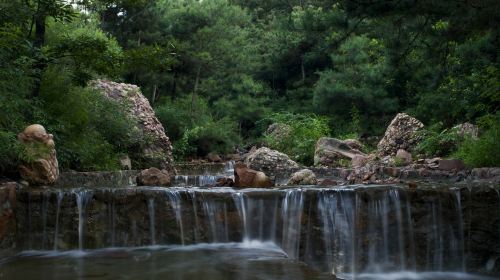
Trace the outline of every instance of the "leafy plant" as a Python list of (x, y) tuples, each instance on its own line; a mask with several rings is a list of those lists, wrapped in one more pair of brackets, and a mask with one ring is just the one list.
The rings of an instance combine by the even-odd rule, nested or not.
[(415, 152), (429, 157), (436, 156), (447, 156), (451, 154), (457, 150), (463, 138), (458, 134), (456, 130), (452, 129), (447, 129), (441, 130), (442, 124), (438, 123), (429, 128), (422, 131), (418, 133), (418, 137), (422, 139), (415, 149)]
[(497, 121), (496, 123), (483, 133), (479, 139), (466, 138), (464, 142), (460, 146), (453, 156), (462, 159), (467, 166), (474, 167), (500, 167), (500, 123)]
[(284, 124), (290, 127), (291, 129), (290, 133), (282, 134), (266, 134), (264, 140), (269, 147), (282, 152), (288, 155), (294, 160), (307, 165), (312, 165), (314, 161), (314, 154), (315, 144), (320, 137), (327, 136), (330, 131), (325, 118), (314, 115), (283, 113), (274, 113), (266, 119), (267, 122)]

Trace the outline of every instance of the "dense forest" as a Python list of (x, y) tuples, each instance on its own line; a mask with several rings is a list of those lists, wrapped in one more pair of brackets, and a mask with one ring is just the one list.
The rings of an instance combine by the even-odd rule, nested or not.
[[(42, 123), (55, 138), (60, 166), (63, 170), (98, 170), (119, 168), (118, 158), (147, 141), (130, 134), (131, 122), (121, 108), (87, 86), (90, 80), (101, 78), (138, 85), (149, 100), (172, 142), (177, 161), (214, 152), (225, 153), (256, 143), (264, 143), (286, 151), (302, 163), (310, 164), (312, 154), (306, 152), (313, 148), (315, 140), (322, 136), (368, 139), (381, 135), (397, 112), (407, 112), (426, 124), (427, 141), (419, 148), (422, 154), (460, 157), (473, 166), (498, 165), (500, 122), (500, 3), (496, 0), (461, 1), (365, 0), (199, 0), (0, 0), (0, 173), (12, 171), (24, 155), (15, 137), (27, 124)], [(465, 122), (478, 124), (481, 134), (479, 140), (455, 138), (450, 132), (453, 126)], [(289, 139), (277, 141), (265, 133), (269, 123), (286, 123), (293, 131)]]

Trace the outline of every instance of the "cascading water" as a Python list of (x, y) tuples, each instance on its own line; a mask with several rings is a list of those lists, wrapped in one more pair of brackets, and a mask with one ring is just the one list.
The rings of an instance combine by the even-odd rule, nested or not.
[[(476, 232), (471, 233), (476, 225), (470, 222), (475, 212), (461, 212), (471, 206), (472, 193), (464, 188), (448, 188), (411, 191), (399, 186), (350, 186), (335, 188), (247, 189), (180, 187), (167, 188), (155, 187), (100, 189), (53, 190), (34, 198), (28, 194), (28, 218), (26, 227), (31, 229), (26, 248), (44, 249), (48, 247), (57, 250), (144, 246), (194, 246), (198, 244), (245, 244), (244, 248), (279, 248), (288, 259), (304, 261), (316, 269), (344, 278), (355, 278), (361, 275), (376, 275), (387, 272), (412, 273), (419, 271), (465, 271), (469, 266), (468, 261), (476, 261), (471, 255), (471, 236), (477, 236)], [(494, 270), (498, 257), (493, 254), (482, 263), (489, 271)], [(495, 208), (500, 214), (500, 194), (495, 189)], [(77, 233), (72, 235), (71, 225), (78, 219)], [(66, 199), (68, 191), (74, 194), (75, 200)], [(494, 231), (500, 236), (500, 227)], [(78, 211), (66, 211), (70, 207)]]
[(84, 239), (86, 219), (86, 209), (88, 204), (92, 198), (93, 194), (92, 190), (80, 189), (76, 191), (75, 192), (76, 202), (78, 210), (78, 248), (81, 250), (85, 249), (84, 248)]
[(58, 249), (58, 242), (59, 226), (60, 210), (62, 201), (64, 197), (64, 193), (62, 191), (58, 191), (57, 194), (56, 218), (54, 234), (54, 244), (53, 249), (56, 250)]

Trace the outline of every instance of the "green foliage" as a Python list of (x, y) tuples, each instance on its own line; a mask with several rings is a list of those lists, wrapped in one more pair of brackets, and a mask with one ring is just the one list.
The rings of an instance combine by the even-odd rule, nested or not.
[(459, 136), (456, 130), (450, 129), (442, 129), (442, 124), (438, 123), (429, 128), (425, 129), (418, 133), (418, 137), (421, 137), (422, 139), (418, 145), (415, 150), (416, 153), (424, 155), (428, 157), (439, 156), (447, 156), (451, 154), (457, 150), (463, 139), (463, 137)]
[[(333, 114), (337, 118), (345, 121), (352, 118), (357, 130), (372, 131), (380, 124), (380, 119), (374, 119), (380, 117), (389, 112), (394, 113), (397, 107), (397, 100), (386, 92), (386, 86), (389, 81), (387, 65), (382, 42), (376, 39), (371, 39), (365, 36), (354, 36), (341, 45), (337, 53), (332, 54), (332, 60), (336, 66), (333, 70), (322, 71), (314, 89), (314, 104), (317, 112), (323, 114)], [(357, 108), (363, 108), (363, 113), (372, 117), (362, 119), (358, 111), (353, 114), (352, 107)], [(359, 127), (362, 123), (364, 127)]]
[(233, 151), (241, 142), (241, 138), (238, 133), (236, 122), (228, 118), (214, 119), (209, 113), (209, 109), (208, 104), (205, 99), (198, 97), (194, 102), (189, 95), (184, 98), (166, 103), (156, 108), (155, 112), (173, 142), (175, 159), (183, 160), (189, 157), (198, 156), (204, 156), (210, 152), (227, 153)]
[(291, 129), (289, 133), (272, 134), (265, 135), (265, 143), (271, 148), (275, 149), (288, 155), (294, 160), (307, 165), (312, 165), (314, 160), (314, 152), (315, 144), (318, 139), (329, 134), (329, 130), (326, 119), (313, 115), (308, 115), (285, 113), (274, 113), (265, 120), (268, 123), (275, 123), (284, 124), (290, 127)]
[(467, 166), (474, 167), (500, 167), (500, 161), (500, 123), (498, 122), (484, 132), (479, 139), (475, 140), (476, 139), (466, 138), (465, 140), (454, 155), (454, 156), (463, 160)]

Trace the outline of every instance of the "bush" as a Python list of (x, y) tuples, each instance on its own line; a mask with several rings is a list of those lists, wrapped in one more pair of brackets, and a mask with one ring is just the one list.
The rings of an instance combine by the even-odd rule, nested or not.
[(474, 167), (500, 167), (500, 124), (497, 122), (481, 135), (479, 139), (466, 138), (464, 142), (460, 146), (458, 150), (453, 156), (462, 159), (467, 166)]
[(280, 123), (289, 126), (291, 129), (290, 133), (275, 135), (277, 134), (266, 134), (264, 141), (269, 147), (275, 149), (288, 155), (294, 160), (306, 165), (312, 165), (314, 161), (314, 154), (315, 144), (320, 137), (327, 136), (329, 133), (329, 128), (326, 119), (315, 115), (283, 113), (276, 113), (271, 115), (263, 121), (274, 123)]
[(183, 137), (174, 143), (174, 156), (178, 159), (184, 159), (190, 156), (204, 156), (210, 152), (215, 152), (223, 154), (233, 151), (241, 142), (241, 138), (237, 133), (235, 122), (226, 118), (218, 121), (209, 121), (202, 125), (194, 127), (184, 132)]
[(454, 129), (447, 129), (441, 130), (442, 124), (438, 123), (428, 128), (430, 129), (425, 129), (418, 133), (418, 137), (422, 137), (422, 141), (416, 146), (415, 152), (429, 157), (436, 156), (447, 156), (455, 152), (458, 148), (463, 139)]

